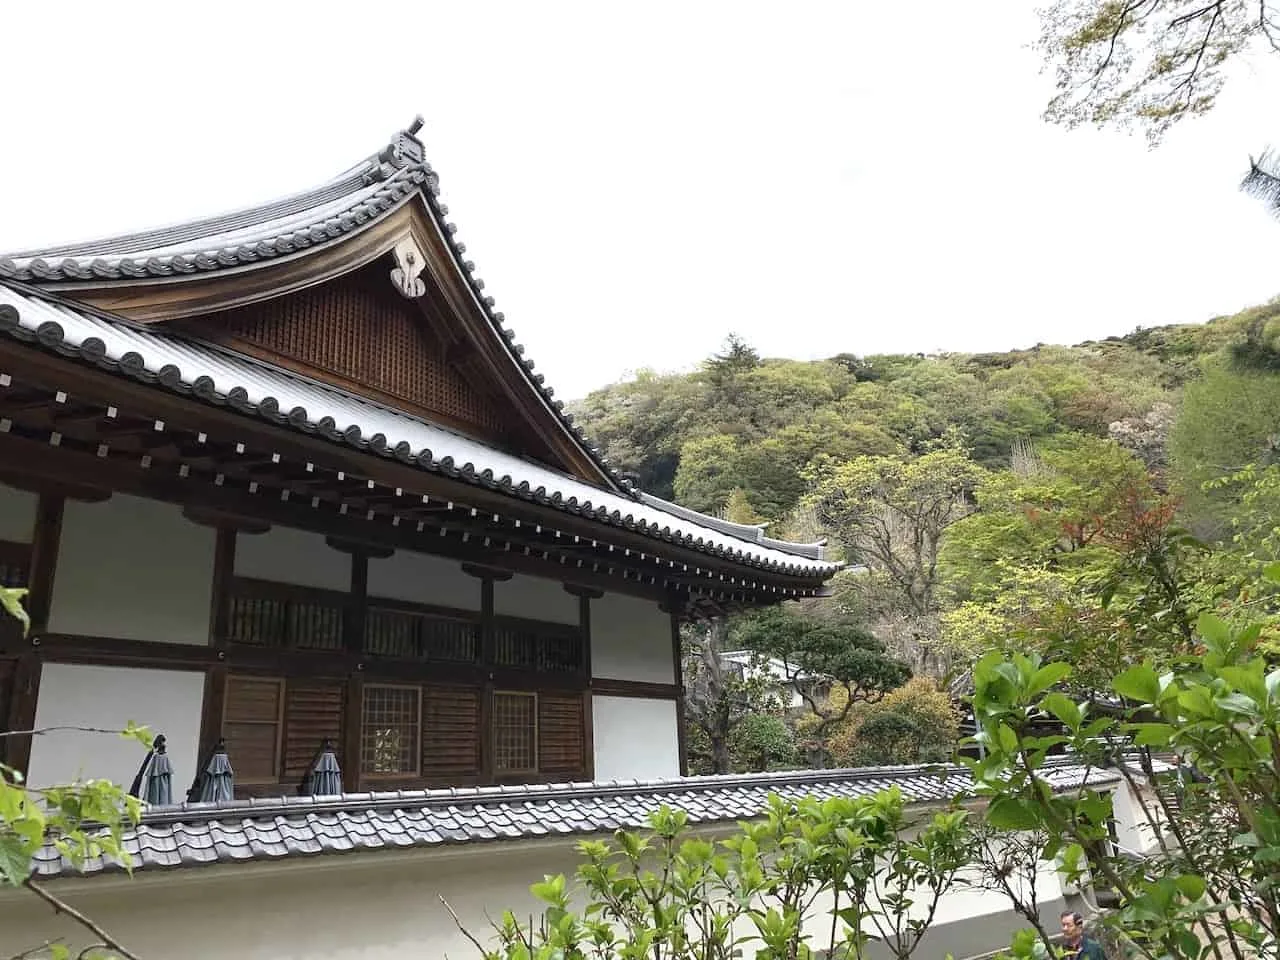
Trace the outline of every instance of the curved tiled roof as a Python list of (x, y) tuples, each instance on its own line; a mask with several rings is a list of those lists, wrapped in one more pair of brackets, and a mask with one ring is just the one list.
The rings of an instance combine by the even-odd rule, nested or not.
[(759, 569), (791, 576), (822, 579), (839, 569), (839, 565), (799, 555), (726, 533), (717, 526), (688, 519), (689, 510), (678, 513), (593, 485), (426, 421), (250, 358), (56, 300), (36, 291), (26, 292), (0, 282), (0, 333), (173, 391), (349, 445), (516, 497)]
[(424, 157), (422, 144), (415, 136), (422, 123), (420, 116), (385, 148), (323, 185), (273, 202), (183, 224), (94, 241), (0, 254), (0, 278), (56, 289), (58, 283), (123, 282), (162, 278), (177, 280), (229, 269), (246, 270), (339, 242), (390, 215), (416, 195), (420, 195), (480, 309), (544, 407), (607, 478), (615, 490), (647, 506), (779, 553), (815, 560), (823, 559), (822, 544), (793, 544), (764, 537), (762, 529), (730, 524), (642, 493), (617, 472), (600, 449), (592, 444), (519, 343), (489, 294), (473, 263), (465, 258), (466, 246), (456, 239), (457, 227), (447, 220), (448, 208), (440, 199), (439, 178)]
[[(123, 842), (136, 871), (360, 851), (419, 848), (510, 840), (581, 836), (616, 830), (646, 828), (648, 815), (664, 805), (686, 812), (692, 825), (711, 826), (761, 817), (772, 794), (788, 799), (868, 796), (896, 786), (908, 804), (947, 803), (973, 785), (970, 773), (963, 767), (907, 766), (726, 775), (635, 781), (457, 788), (185, 804), (148, 809), (137, 827), (126, 832)], [(1119, 779), (1116, 773), (1069, 762), (1048, 764), (1041, 772), (1047, 784), (1056, 791), (1113, 786)], [(107, 857), (91, 858), (80, 872), (49, 843), (34, 856), (32, 867), (37, 879), (120, 870), (120, 865)]]

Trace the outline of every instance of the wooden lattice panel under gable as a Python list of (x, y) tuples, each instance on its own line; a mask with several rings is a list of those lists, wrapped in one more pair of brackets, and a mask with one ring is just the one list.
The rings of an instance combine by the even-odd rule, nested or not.
[(500, 406), (445, 356), (444, 339), (434, 332), (418, 307), (395, 292), (383, 264), (376, 263), (357, 272), (299, 292), (183, 322), (182, 328), (197, 336), (277, 362), (349, 390), (467, 430), (485, 439), (504, 440), (507, 430)]

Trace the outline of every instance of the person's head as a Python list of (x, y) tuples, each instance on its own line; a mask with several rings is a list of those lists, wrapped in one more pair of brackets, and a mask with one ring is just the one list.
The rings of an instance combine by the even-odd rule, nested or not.
[(1077, 944), (1083, 936), (1084, 928), (1084, 921), (1081, 913), (1070, 911), (1064, 911), (1060, 917), (1061, 928), (1063, 936), (1067, 943), (1071, 945)]

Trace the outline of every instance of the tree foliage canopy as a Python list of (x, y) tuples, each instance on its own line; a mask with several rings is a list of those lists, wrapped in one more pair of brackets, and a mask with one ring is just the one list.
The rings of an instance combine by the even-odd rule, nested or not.
[(1270, 0), (1249, 3), (1242, 0), (1057, 0), (1042, 13), (1042, 33), (1039, 46), (1055, 76), (1058, 91), (1046, 109), (1046, 119), (1062, 124), (1137, 125), (1144, 129), (1152, 141), (1157, 141), (1179, 120), (1207, 112), (1216, 104), (1232, 60), (1251, 49), (1275, 50), (1280, 37), (1279, 11)]

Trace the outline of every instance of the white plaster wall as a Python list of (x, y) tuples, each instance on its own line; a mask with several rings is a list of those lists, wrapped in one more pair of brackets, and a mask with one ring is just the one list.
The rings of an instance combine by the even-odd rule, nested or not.
[(594, 752), (594, 775), (596, 780), (668, 778), (680, 777), (677, 714), (676, 701), (621, 697), (593, 696), (592, 701)]
[(578, 597), (567, 593), (560, 582), (516, 574), (510, 580), (494, 582), (494, 606), (496, 614), (514, 616), (544, 621), (577, 625), (579, 621)]
[(37, 496), (32, 493), (14, 488), (0, 483), (0, 539), (23, 543), (32, 543), (36, 512)]
[[(115, 730), (124, 728), (131, 720), (167, 737), (167, 750), (173, 765), (175, 794), (189, 786), (196, 766), (204, 681), (204, 673), (193, 671), (167, 671), (129, 668), (47, 663), (43, 666), (35, 724), (36, 729), (58, 726), (85, 726)], [(29, 780), (37, 788), (79, 779), (106, 778), (128, 786), (146, 753), (139, 743), (115, 735), (58, 731), (33, 738)]]
[[(1157, 848), (1159, 843), (1158, 839), (1130, 786), (1126, 783), (1120, 783), (1113, 794), (1113, 813), (1116, 823), (1116, 833), (1119, 844), (1129, 850), (1140, 853), (1146, 853)], [(1159, 823), (1163, 821), (1158, 803), (1154, 798), (1146, 799), (1147, 806)]]
[(201, 645), (208, 643), (216, 532), (185, 520), (178, 505), (118, 494), (103, 503), (67, 501), (64, 512), (49, 626), (50, 632)]
[[(497, 919), (506, 907), (527, 919), (541, 910), (527, 888), (548, 873), (572, 873), (580, 858), (566, 845), (519, 849), (503, 844), (501, 851), (467, 850), (447, 857), (421, 850), (402, 855), (391, 851), (320, 858), (309, 863), (235, 865), (228, 868), (195, 868), (127, 878), (97, 878), (58, 890), (142, 958), (161, 960), (394, 960), (480, 960), (438, 900), (442, 895), (483, 943), (490, 942), (486, 914)], [(90, 943), (82, 930), (45, 910), (29, 896), (0, 898), (0, 943), (7, 953), (63, 936), (78, 950)]]
[(273, 525), (265, 534), (238, 534), (236, 540), (235, 575), (345, 592), (351, 589), (351, 555), (328, 546), (321, 535)]
[[(58, 884), (58, 893), (143, 957), (181, 956), (186, 960), (397, 960), (408, 957), (465, 959), (478, 956), (438, 900), (443, 895), (465, 926), (485, 944), (491, 943), (486, 917), (497, 917), (507, 908), (526, 920), (542, 911), (527, 889), (547, 874), (572, 874), (580, 858), (568, 845), (550, 840), (532, 844), (496, 844), (474, 849), (349, 854), (289, 862), (189, 869)], [(921, 960), (938, 960), (949, 951), (961, 957), (981, 951), (969, 949), (976, 934), (987, 950), (1008, 946), (1008, 931), (1026, 925), (993, 898), (951, 893), (944, 900), (927, 940), (915, 954)], [(5, 947), (17, 950), (63, 936), (75, 951), (90, 943), (82, 929), (34, 903), (23, 891), (0, 891), (0, 929)], [(817, 903), (809, 911), (817, 946), (831, 924)], [(887, 954), (875, 946), (868, 953), (879, 959)], [(753, 945), (745, 946), (744, 957), (753, 956)], [(1054, 909), (1046, 896), (1041, 905)], [(980, 904), (980, 913), (965, 912)]]
[(440, 557), (401, 550), (386, 559), (370, 558), (368, 570), (368, 592), (371, 597), (382, 597), (477, 611), (481, 605), (481, 581), (463, 572), (459, 562)]
[(607, 594), (591, 601), (592, 673), (594, 677), (670, 684), (675, 682), (670, 616), (659, 609), (657, 603), (620, 594)]

